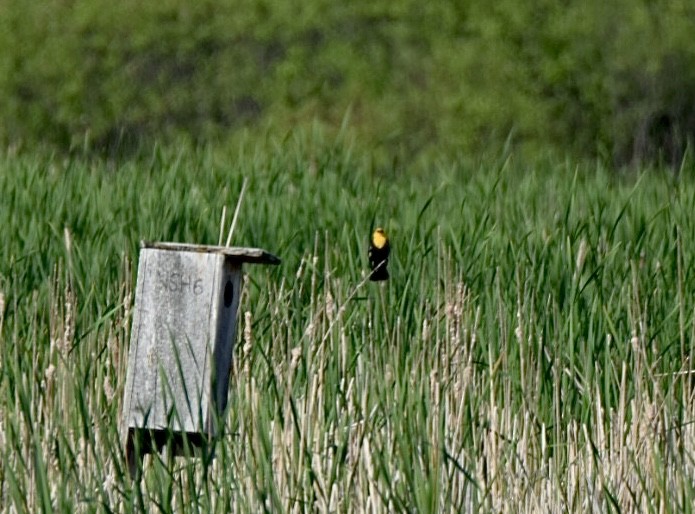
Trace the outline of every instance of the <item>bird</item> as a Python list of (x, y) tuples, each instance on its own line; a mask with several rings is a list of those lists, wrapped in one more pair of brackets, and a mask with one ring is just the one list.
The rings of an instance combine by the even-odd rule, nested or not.
[(390, 251), (390, 245), (388, 237), (382, 227), (376, 228), (371, 236), (369, 251), (369, 261), (371, 269), (370, 281), (385, 281), (390, 277), (387, 269), (388, 259)]

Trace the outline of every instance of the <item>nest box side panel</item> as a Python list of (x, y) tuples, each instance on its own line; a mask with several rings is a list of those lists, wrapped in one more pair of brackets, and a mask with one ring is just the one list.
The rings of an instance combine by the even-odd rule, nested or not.
[(223, 263), (221, 255), (152, 249), (141, 249), (140, 264), (136, 294), (136, 312), (134, 316), (128, 367), (128, 378), (124, 416), (128, 427), (194, 432), (202, 432), (210, 408), (210, 363), (215, 335), (209, 331), (217, 309), (219, 284)]
[(127, 438), (128, 428), (138, 426), (137, 421), (142, 416), (136, 416), (133, 412), (132, 406), (133, 394), (133, 388), (137, 366), (133, 365), (137, 361), (138, 347), (139, 327), (141, 323), (141, 314), (143, 311), (141, 304), (142, 300), (140, 292), (144, 287), (145, 276), (147, 275), (147, 260), (144, 251), (141, 250), (139, 258), (139, 265), (137, 273), (136, 286), (136, 291), (132, 323), (131, 337), (128, 356), (128, 366), (124, 391), (123, 411), (121, 417), (120, 433), (124, 443), (124, 445)]
[[(215, 406), (210, 412), (220, 416), (224, 414), (227, 405), (230, 377), (237, 327), (238, 311), (242, 286), (242, 265), (232, 259), (225, 258), (224, 270), (220, 284), (219, 296), (222, 300), (218, 305), (215, 332), (217, 336), (213, 356), (213, 377), (211, 391)], [(215, 417), (211, 416), (208, 421), (208, 431), (213, 435), (216, 431)]]

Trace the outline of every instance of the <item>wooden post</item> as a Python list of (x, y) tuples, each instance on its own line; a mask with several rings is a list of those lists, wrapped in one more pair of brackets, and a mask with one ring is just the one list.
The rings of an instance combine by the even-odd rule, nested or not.
[(174, 454), (181, 454), (186, 441), (195, 448), (201, 446), (215, 436), (226, 407), (238, 308), (242, 282), (242, 263), (279, 264), (278, 258), (260, 249), (143, 242), (141, 247), (122, 417), (120, 431), (131, 476), (136, 476), (143, 455), (171, 443)]

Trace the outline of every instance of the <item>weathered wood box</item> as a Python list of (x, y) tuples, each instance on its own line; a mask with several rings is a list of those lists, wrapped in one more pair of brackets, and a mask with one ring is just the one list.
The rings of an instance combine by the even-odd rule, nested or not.
[(184, 438), (195, 446), (216, 435), (218, 421), (226, 409), (230, 373), (242, 279), (242, 263), (279, 264), (278, 258), (261, 249), (194, 245), (173, 243), (143, 243), (141, 248), (122, 417), (120, 431), (130, 468), (134, 472), (136, 444), (141, 456), (173, 441), (174, 453), (180, 452)]

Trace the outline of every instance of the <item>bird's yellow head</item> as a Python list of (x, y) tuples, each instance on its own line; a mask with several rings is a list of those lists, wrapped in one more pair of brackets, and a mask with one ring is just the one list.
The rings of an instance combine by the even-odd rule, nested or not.
[(380, 227), (373, 232), (372, 237), (372, 243), (376, 249), (382, 249), (388, 243), (388, 239), (386, 234), (384, 230)]

